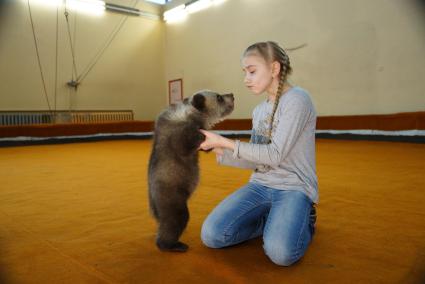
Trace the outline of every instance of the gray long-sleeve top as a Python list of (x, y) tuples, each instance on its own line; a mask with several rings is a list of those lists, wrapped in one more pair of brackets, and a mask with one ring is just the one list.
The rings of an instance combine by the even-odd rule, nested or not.
[(271, 143), (265, 144), (268, 129), (274, 102), (263, 101), (253, 110), (253, 126), (251, 139), (249, 143), (236, 140), (235, 151), (225, 150), (223, 155), (217, 157), (219, 164), (251, 169), (255, 170), (250, 177), (250, 182), (258, 183), (272, 188), (284, 190), (296, 190), (304, 192), (314, 203), (318, 203), (318, 192), (315, 155), (315, 142), (316, 112), (308, 93), (300, 87), (293, 87), (281, 97), (275, 115)]

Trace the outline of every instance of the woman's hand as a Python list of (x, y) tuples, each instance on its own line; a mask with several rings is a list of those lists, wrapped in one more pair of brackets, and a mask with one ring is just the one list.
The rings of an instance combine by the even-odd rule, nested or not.
[[(204, 142), (201, 143), (200, 148), (200, 149), (205, 150), (209, 150), (215, 148), (225, 148), (229, 149), (234, 150), (235, 141), (226, 138), (213, 132), (208, 131), (201, 129), (200, 128), (200, 132), (204, 134), (205, 138)], [(214, 151), (218, 154), (220, 153), (216, 152), (221, 150)]]
[(223, 137), (215, 133), (201, 129), (200, 128), (200, 132), (205, 135), (205, 139), (204, 142), (201, 143), (200, 148), (203, 150), (209, 150), (213, 148), (221, 147), (220, 142), (221, 138), (223, 138)]
[(222, 156), (224, 153), (224, 149), (222, 148), (216, 148), (218, 147), (212, 149), (214, 150), (211, 150), (215, 153), (217, 154), (215, 155)]

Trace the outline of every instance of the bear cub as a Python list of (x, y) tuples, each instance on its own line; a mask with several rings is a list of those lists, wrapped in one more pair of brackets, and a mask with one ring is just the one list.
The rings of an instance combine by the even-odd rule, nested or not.
[(233, 94), (220, 94), (209, 91), (201, 91), (190, 97), (185, 99), (181, 102), (170, 106), (160, 113), (155, 122), (155, 126), (152, 149), (148, 169), (149, 204), (151, 211), (158, 224), (158, 230), (156, 240), (157, 247), (163, 251), (170, 251), (185, 252), (188, 248), (187, 244), (178, 241), (185, 228), (189, 219), (189, 213), (187, 202), (190, 196), (197, 186), (199, 178), (198, 151), (200, 144), (205, 140), (205, 136), (198, 129), (210, 129), (233, 111), (234, 107), (234, 99)]

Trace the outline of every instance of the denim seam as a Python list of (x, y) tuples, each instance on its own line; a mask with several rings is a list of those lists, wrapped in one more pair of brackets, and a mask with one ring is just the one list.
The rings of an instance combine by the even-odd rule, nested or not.
[(224, 242), (226, 243), (226, 237), (228, 236), (227, 233), (232, 226), (243, 216), (255, 209), (268, 203), (269, 202), (265, 202), (260, 204), (244, 212), (236, 217), (233, 221), (233, 222), (228, 225), (223, 231)]
[[(305, 229), (306, 224), (307, 222), (307, 218), (304, 218), (304, 219), (301, 231), (300, 230), (299, 236), (297, 242), (295, 255), (296, 257), (294, 258), (298, 259), (300, 255), (300, 241), (302, 241), (301, 239), (302, 233)], [(309, 217), (308, 215), (307, 217)]]

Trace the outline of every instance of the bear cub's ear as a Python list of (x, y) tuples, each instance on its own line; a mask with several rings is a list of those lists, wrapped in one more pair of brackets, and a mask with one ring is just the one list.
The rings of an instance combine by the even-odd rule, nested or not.
[(205, 106), (205, 97), (201, 94), (197, 94), (193, 96), (192, 101), (192, 105), (197, 109), (200, 111), (204, 110)]

